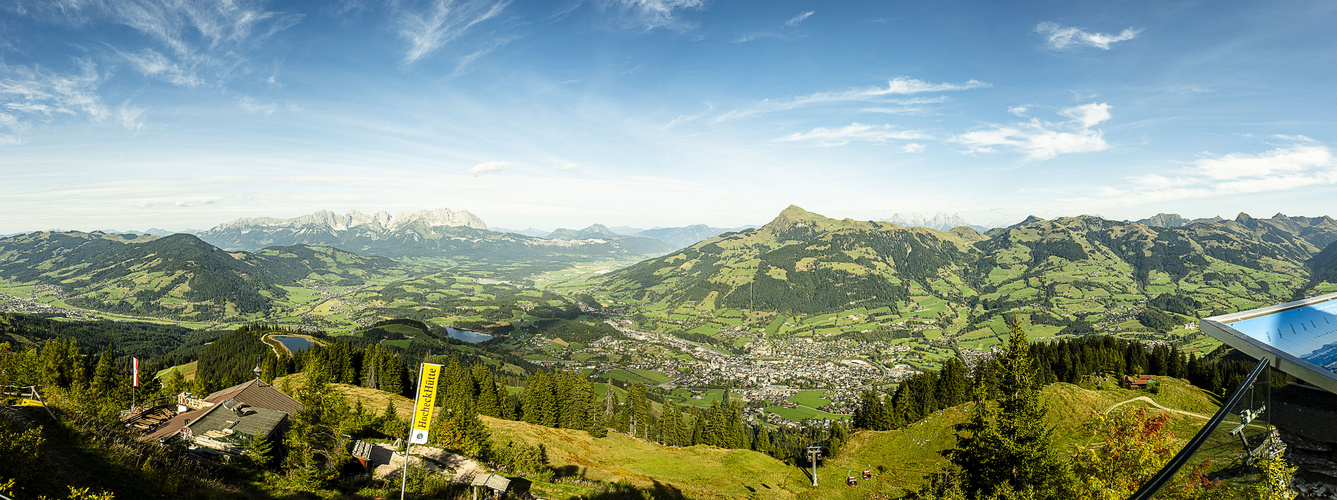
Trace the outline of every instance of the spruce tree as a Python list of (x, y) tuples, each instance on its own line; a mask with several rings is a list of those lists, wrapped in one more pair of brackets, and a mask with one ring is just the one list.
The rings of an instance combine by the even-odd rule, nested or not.
[(92, 382), (90, 388), (100, 396), (104, 397), (110, 395), (118, 384), (116, 379), (118, 374), (116, 373), (114, 364), (115, 358), (114, 346), (109, 346), (101, 355), (94, 371)]
[(1017, 319), (1013, 316), (1008, 323), (1011, 334), (1007, 351), (997, 364), (997, 388), (1001, 398), (996, 402), (987, 400), (981, 388), (976, 390), (975, 403), (968, 421), (957, 425), (957, 447), (942, 452), (960, 472), (962, 488), (970, 498), (988, 497), (1005, 491), (1015, 491), (1020, 496), (1032, 495), (1036, 498), (1057, 498), (1066, 473), (1064, 465), (1051, 448), (1053, 429), (1043, 423), (1046, 410), (1039, 400), (1039, 384), (1035, 381), (1036, 366), (1030, 355), (1028, 342)]
[(267, 468), (273, 459), (273, 445), (271, 441), (268, 437), (260, 435), (255, 435), (249, 443), (247, 454), (247, 458), (251, 466), (257, 469), (262, 470)]
[(477, 402), (476, 409), (479, 414), (494, 417), (500, 417), (501, 411), (501, 406), (497, 396), (495, 379), (491, 371), (482, 363), (477, 363), (471, 369), (470, 374), (477, 391), (475, 397)]
[(772, 447), (768, 430), (766, 426), (759, 424), (756, 437), (753, 442), (753, 448), (754, 450), (768, 455), (772, 453)]

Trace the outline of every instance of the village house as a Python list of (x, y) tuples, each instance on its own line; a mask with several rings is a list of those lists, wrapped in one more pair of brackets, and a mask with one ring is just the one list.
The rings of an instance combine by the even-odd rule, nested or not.
[(177, 438), (185, 440), (198, 451), (236, 456), (244, 453), (255, 435), (277, 440), (291, 425), (291, 417), (303, 408), (300, 403), (259, 378), (258, 372), (257, 377), (250, 381), (220, 390), (198, 400), (189, 393), (178, 394), (176, 405), (165, 405), (145, 411), (129, 419), (127, 425), (146, 431), (139, 439), (146, 442), (162, 442)]

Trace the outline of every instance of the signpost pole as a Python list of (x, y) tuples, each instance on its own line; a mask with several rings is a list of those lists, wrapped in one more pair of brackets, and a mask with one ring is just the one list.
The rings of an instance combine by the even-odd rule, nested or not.
[(442, 365), (429, 363), (424, 363), (420, 366), (418, 390), (415, 399), (414, 412), (407, 442), (405, 443), (404, 460), (401, 482), (401, 500), (405, 498), (407, 474), (412, 444), (424, 444), (428, 442), (429, 432), (437, 386)]

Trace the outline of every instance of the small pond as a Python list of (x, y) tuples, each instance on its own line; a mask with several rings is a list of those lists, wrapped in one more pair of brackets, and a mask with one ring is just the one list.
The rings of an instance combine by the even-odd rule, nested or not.
[(465, 342), (474, 343), (483, 342), (495, 338), (491, 335), (465, 330), (456, 329), (447, 325), (445, 328), (451, 338), (454, 338)]
[(306, 338), (289, 336), (273, 336), (272, 338), (283, 344), (290, 352), (294, 353), (299, 352), (311, 346), (312, 342)]

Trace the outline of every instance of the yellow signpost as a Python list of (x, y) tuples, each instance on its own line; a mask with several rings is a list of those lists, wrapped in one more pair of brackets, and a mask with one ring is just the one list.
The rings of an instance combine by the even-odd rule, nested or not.
[(425, 444), (428, 440), (433, 408), (441, 369), (443, 365), (424, 363), (422, 367), (414, 414), (411, 434), (409, 442), (413, 444)]
[(405, 456), (401, 484), (401, 500), (404, 499), (408, 465), (410, 456), (410, 448), (412, 444), (424, 444), (428, 442), (433, 409), (442, 365), (438, 364), (423, 363), (420, 369), (419, 383), (410, 432), (409, 440), (405, 447)]

